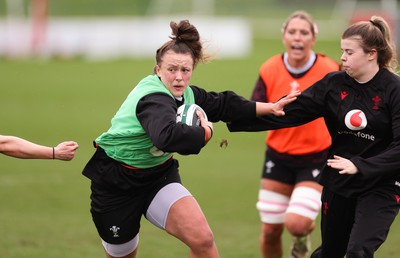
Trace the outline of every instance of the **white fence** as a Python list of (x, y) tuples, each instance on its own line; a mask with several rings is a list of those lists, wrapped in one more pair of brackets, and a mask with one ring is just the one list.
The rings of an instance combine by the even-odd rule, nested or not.
[[(9, 58), (21, 58), (35, 55), (45, 57), (55, 56), (63, 58), (67, 58), (79, 56), (90, 59), (131, 58), (140, 58), (153, 57), (157, 48), (169, 39), (171, 32), (169, 25), (171, 18), (163, 17), (151, 18), (50, 18), (42, 28), (32, 26), (29, 19), (20, 19), (12, 18), (0, 20), (0, 55)], [(209, 53), (219, 57), (230, 58), (244, 57), (250, 53), (252, 46), (252, 30), (250, 25), (244, 18), (231, 18), (197, 17), (189, 20), (196, 26)]]

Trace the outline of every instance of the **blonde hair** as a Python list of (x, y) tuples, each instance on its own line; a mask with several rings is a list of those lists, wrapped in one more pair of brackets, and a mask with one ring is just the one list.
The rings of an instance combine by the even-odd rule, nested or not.
[(311, 15), (305, 11), (301, 10), (297, 10), (290, 15), (283, 24), (282, 27), (281, 31), (282, 33), (285, 32), (286, 28), (287, 28), (288, 24), (291, 20), (295, 18), (299, 18), (304, 20), (308, 22), (310, 26), (311, 31), (314, 37), (316, 37), (318, 33), (318, 28)]

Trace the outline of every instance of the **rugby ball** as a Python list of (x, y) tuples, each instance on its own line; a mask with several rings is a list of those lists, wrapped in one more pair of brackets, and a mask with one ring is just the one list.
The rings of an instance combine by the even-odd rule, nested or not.
[(180, 122), (190, 126), (200, 126), (200, 120), (196, 112), (199, 110), (203, 115), (206, 120), (207, 120), (207, 116), (205, 112), (201, 107), (196, 104), (182, 104), (177, 110), (176, 122)]

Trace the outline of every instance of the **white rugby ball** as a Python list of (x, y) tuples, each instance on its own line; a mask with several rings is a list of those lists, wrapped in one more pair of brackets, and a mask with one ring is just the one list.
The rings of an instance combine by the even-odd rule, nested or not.
[(177, 111), (176, 122), (180, 122), (186, 124), (190, 126), (200, 126), (200, 120), (197, 114), (196, 113), (198, 109), (203, 115), (206, 120), (207, 120), (207, 116), (205, 112), (201, 107), (196, 104), (184, 104), (179, 107)]

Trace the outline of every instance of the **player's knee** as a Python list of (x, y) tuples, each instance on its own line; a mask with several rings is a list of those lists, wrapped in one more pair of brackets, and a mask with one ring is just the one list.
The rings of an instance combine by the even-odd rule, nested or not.
[(211, 230), (206, 230), (208, 231), (198, 232), (197, 231), (196, 237), (191, 240), (189, 244), (189, 245), (192, 250), (202, 251), (202, 252), (210, 249), (214, 247), (215, 243), (214, 238), (214, 236)]
[(121, 244), (112, 244), (108, 243), (103, 240), (102, 241), (103, 246), (106, 252), (110, 255), (114, 257), (121, 257), (126, 256), (134, 252), (137, 248), (139, 240), (139, 235), (137, 234), (133, 239), (125, 243)]
[(289, 197), (272, 191), (261, 189), (259, 192), (259, 198), (256, 206), (260, 214), (260, 218), (263, 223), (276, 224), (284, 224), (285, 215), (289, 202)]
[(313, 230), (315, 226), (315, 222), (312, 220), (306, 217), (302, 216), (297, 216), (294, 213), (292, 217), (291, 215), (293, 214), (287, 214), (287, 216), (285, 222), (286, 229), (291, 233), (291, 235), (298, 237), (304, 236), (308, 234)]

